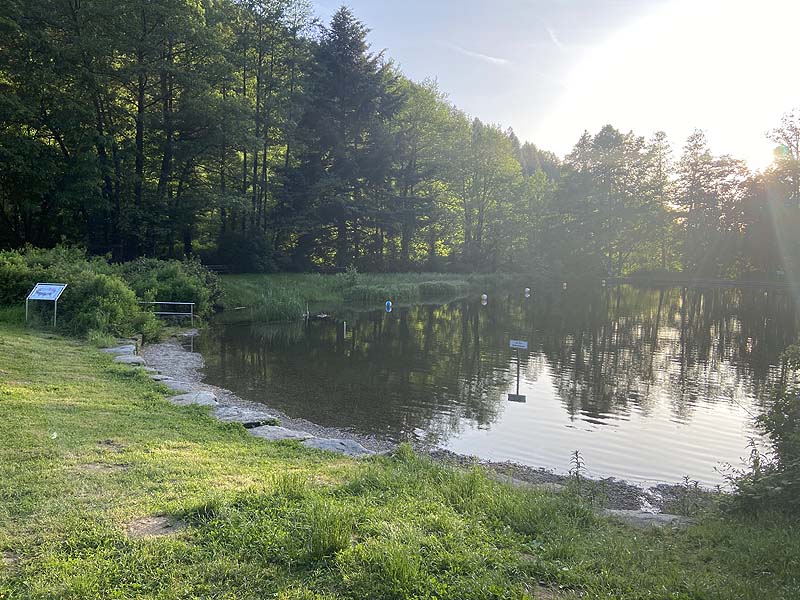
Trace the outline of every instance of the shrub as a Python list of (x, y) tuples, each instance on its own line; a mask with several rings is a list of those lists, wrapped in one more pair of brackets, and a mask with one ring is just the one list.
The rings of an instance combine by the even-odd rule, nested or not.
[[(75, 248), (60, 246), (51, 249), (27, 248), (21, 251), (0, 251), (0, 305), (12, 308), (23, 305), (27, 294), (37, 282), (64, 282), (68, 286), (58, 303), (58, 328), (66, 333), (99, 339), (105, 336), (126, 336), (141, 332), (147, 340), (158, 336), (162, 324), (151, 313), (143, 311), (139, 303), (140, 299), (156, 298), (167, 301), (194, 301), (201, 314), (208, 313), (219, 294), (216, 278), (195, 261), (180, 262), (143, 259), (124, 265), (113, 266), (103, 257), (87, 257), (85, 251)], [(31, 303), (31, 317), (48, 324), (52, 315), (50, 303)]]
[(62, 329), (73, 335), (83, 335), (91, 331), (106, 333), (117, 336), (127, 336), (141, 332), (147, 339), (157, 335), (159, 327), (154, 315), (142, 311), (135, 294), (122, 279), (116, 276), (86, 272), (71, 278), (70, 285), (59, 303), (59, 322)]
[[(755, 443), (751, 443), (751, 453), (748, 470), (734, 474), (731, 479), (735, 489), (734, 506), (748, 511), (775, 510), (798, 514), (800, 510), (800, 385), (794, 382), (780, 386), (773, 394), (772, 403), (768, 410), (758, 418), (758, 424), (769, 440), (771, 451), (767, 454), (761, 453)], [(783, 358), (788, 368), (795, 371), (800, 370), (800, 346), (792, 346), (784, 352)]]
[(166, 261), (148, 258), (141, 258), (118, 266), (118, 270), (139, 298), (147, 302), (161, 301), (168, 302), (195, 302), (195, 313), (201, 316), (209, 315), (221, 294), (217, 277), (193, 259), (182, 262), (174, 260)]

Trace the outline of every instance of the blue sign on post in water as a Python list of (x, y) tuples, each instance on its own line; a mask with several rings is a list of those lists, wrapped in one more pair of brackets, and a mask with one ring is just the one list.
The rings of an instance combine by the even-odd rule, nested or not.
[(514, 339), (510, 340), (510, 348), (519, 350), (520, 349), (524, 350), (528, 350), (528, 343), (527, 341), (517, 340), (512, 340)]
[(53, 301), (54, 305), (53, 326), (55, 327), (57, 320), (57, 303), (64, 290), (68, 284), (56, 283), (37, 283), (26, 299), (26, 323), (28, 319), (28, 303), (32, 300)]

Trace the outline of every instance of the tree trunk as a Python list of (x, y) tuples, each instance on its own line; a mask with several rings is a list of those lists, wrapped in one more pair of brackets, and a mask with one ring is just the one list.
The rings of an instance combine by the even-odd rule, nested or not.
[[(144, 128), (145, 106), (146, 76), (144, 72), (144, 56), (140, 50), (137, 57), (139, 72), (137, 78), (136, 112), (135, 123), (135, 164), (134, 187), (134, 209), (136, 213), (134, 220), (138, 222), (143, 207), (144, 163)], [(140, 239), (138, 227), (135, 223), (129, 233), (129, 246), (127, 250), (127, 258), (132, 258), (139, 254), (140, 248)]]

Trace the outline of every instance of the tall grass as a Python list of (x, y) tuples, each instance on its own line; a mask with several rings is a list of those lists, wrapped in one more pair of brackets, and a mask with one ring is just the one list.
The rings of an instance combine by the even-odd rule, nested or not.
[[(337, 275), (303, 274), (241, 275), (222, 276), (222, 283), (224, 291), (223, 304), (228, 318), (250, 319), (268, 321), (286, 321), (300, 318), (307, 307), (328, 309), (345, 304), (373, 305), (378, 306), (390, 299), (393, 303), (426, 300), (449, 300), (509, 285), (515, 277), (507, 274), (437, 274), (415, 273), (389, 274), (364, 274), (350, 272)], [(231, 315), (236, 310), (242, 311), (240, 315)]]

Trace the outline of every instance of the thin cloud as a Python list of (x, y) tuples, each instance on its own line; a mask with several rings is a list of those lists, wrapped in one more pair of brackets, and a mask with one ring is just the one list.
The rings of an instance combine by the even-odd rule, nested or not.
[(512, 64), (510, 60), (485, 54), (467, 49), (451, 43), (441, 42), (441, 45), (469, 57), (477, 59), (490, 64), (499, 65), (507, 65)]
[(564, 46), (558, 37), (554, 29), (550, 27), (545, 27), (546, 30), (553, 44), (559, 49), (563, 49)]

